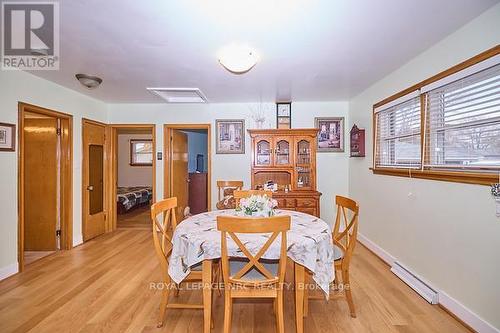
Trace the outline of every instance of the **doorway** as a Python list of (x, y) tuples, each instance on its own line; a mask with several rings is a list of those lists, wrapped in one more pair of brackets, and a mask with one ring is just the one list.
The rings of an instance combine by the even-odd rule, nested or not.
[(111, 175), (111, 194), (109, 199), (111, 222), (114, 229), (151, 229), (150, 205), (155, 202), (156, 166), (155, 156), (156, 152), (156, 126), (152, 124), (128, 124), (126, 125), (110, 125), (112, 165), (110, 169)]
[(24, 264), (29, 264), (61, 249), (70, 249), (72, 245), (72, 116), (59, 112), (21, 102), (18, 104), (19, 112), (19, 189), (18, 193), (19, 207), (18, 259), (20, 272), (24, 269)]
[(165, 159), (165, 187), (164, 189), (165, 197), (177, 197), (178, 202), (178, 206), (176, 210), (176, 217), (179, 222), (188, 216), (197, 214), (208, 211), (211, 205), (211, 137), (210, 124), (180, 124), (170, 125), (165, 125), (164, 135)]

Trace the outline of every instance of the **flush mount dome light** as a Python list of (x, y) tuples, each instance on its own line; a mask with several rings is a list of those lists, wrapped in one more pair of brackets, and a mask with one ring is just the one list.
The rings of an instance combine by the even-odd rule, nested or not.
[(89, 89), (93, 89), (97, 87), (102, 83), (102, 79), (96, 76), (92, 76), (84, 74), (76, 74), (75, 76), (78, 81), (83, 85)]
[(251, 70), (256, 64), (258, 60), (258, 55), (253, 49), (246, 45), (236, 44), (232, 44), (225, 47), (220, 50), (218, 59), (220, 64), (228, 71), (234, 74), (243, 74)]

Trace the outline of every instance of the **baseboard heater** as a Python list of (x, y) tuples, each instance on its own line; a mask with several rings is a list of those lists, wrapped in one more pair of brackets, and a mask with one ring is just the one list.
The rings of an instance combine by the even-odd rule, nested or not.
[(438, 304), (438, 292), (431, 287), (416, 275), (407, 268), (400, 263), (395, 261), (390, 270), (404, 282), (414, 290), (422, 297), (431, 304)]

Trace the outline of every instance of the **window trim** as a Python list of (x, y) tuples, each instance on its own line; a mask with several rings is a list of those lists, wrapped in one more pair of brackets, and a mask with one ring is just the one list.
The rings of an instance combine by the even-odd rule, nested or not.
[[(132, 166), (137, 166), (142, 167), (147, 166), (151, 166), (154, 164), (152, 163), (138, 163), (134, 162), (133, 155), (134, 157), (134, 144), (139, 143), (148, 142), (152, 143), (153, 140), (151, 139), (131, 139), (129, 145), (130, 143), (130, 152), (129, 165)], [(154, 156), (152, 156), (152, 159), (154, 159)], [(153, 150), (152, 153), (153, 155)]]
[(372, 166), (370, 169), (374, 174), (416, 178), (471, 184), (488, 185), (495, 183), (500, 182), (500, 169), (498, 173), (488, 172), (477, 172), (460, 169), (454, 170), (433, 170), (423, 169), (429, 157), (425, 149), (427, 144), (425, 126), (426, 117), (424, 105), (425, 103), (425, 93), (420, 95), (421, 115), (421, 163), (422, 167), (420, 169), (395, 167), (376, 167), (376, 154), (378, 147), (376, 140), (376, 132), (377, 124), (376, 109), (425, 86), (461, 71), (483, 61), (500, 54), (500, 44), (481, 53), (465, 61), (443, 71), (378, 102), (373, 105), (372, 120)]

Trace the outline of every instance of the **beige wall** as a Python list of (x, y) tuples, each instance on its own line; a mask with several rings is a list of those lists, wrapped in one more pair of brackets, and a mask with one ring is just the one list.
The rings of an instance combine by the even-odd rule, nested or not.
[[(234, 103), (225, 104), (187, 105), (169, 104), (110, 104), (108, 116), (111, 123), (156, 123), (157, 151), (163, 151), (163, 124), (190, 123), (210, 123), (212, 127), (212, 204), (214, 208), (217, 195), (216, 180), (244, 180), (245, 186), (250, 187), (250, 172), (251, 156), (250, 137), (246, 135), (245, 154), (215, 154), (215, 119), (245, 119), (246, 129), (255, 128), (255, 124), (251, 117), (252, 109), (256, 108), (256, 104)], [(317, 159), (318, 169), (318, 190), (323, 193), (321, 200), (321, 212), (322, 218), (331, 223), (334, 215), (334, 208), (332, 204), (334, 194), (341, 194), (346, 195), (348, 191), (348, 154), (347, 149), (345, 153), (318, 153)], [(314, 127), (314, 117), (345, 117), (348, 124), (348, 102), (298, 102), (292, 104), (292, 128)], [(157, 182), (156, 187), (157, 198), (163, 198), (163, 161), (157, 161)], [(266, 108), (266, 127), (275, 128), (276, 112), (275, 104), (268, 104)]]
[[(74, 244), (80, 243), (82, 238), (81, 224), (81, 119), (84, 117), (102, 121), (106, 121), (106, 105), (103, 103), (73, 91), (27, 73), (19, 71), (0, 71), (0, 121), (18, 125), (18, 101), (26, 102), (73, 115), (74, 138), (73, 143), (74, 162), (73, 167), (73, 195), (74, 199), (73, 208), (73, 217), (74, 223), (73, 232)], [(0, 152), (0, 182), (2, 189), (0, 193), (1, 212), (0, 225), (0, 277), (3, 272), (8, 272), (17, 267), (17, 172), (18, 144), (16, 144), (16, 152)]]
[(142, 134), (120, 134), (118, 137), (118, 186), (122, 187), (139, 186), (151, 186), (153, 181), (152, 172), (152, 166), (130, 166), (130, 139), (152, 139), (152, 135)]
[(360, 232), (439, 289), (443, 291), (495, 326), (500, 328), (500, 260), (500, 218), (495, 216), (495, 206), (487, 186), (459, 184), (427, 180), (408, 179), (390, 176), (374, 175), (368, 170), (371, 165), (372, 105), (377, 102), (407, 87), (450, 67), (500, 43), (500, 4), (496, 6), (372, 86), (350, 102), (350, 122), (367, 129), (368, 155), (363, 159), (350, 159), (350, 195), (360, 201)]

